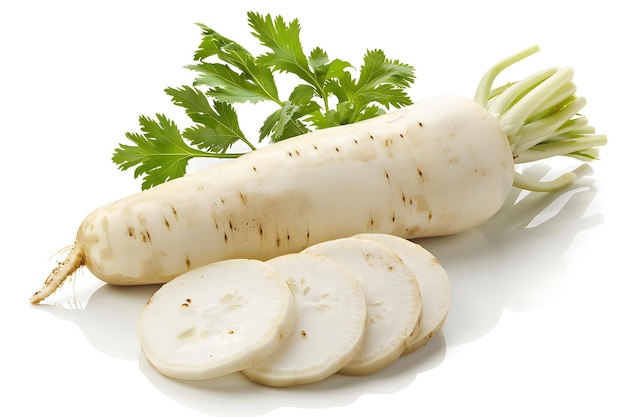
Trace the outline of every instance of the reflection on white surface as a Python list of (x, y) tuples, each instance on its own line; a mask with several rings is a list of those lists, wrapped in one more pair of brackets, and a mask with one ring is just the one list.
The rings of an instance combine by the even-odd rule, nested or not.
[(64, 320), (69, 320), (78, 325), (89, 342), (97, 349), (103, 353), (118, 359), (129, 360), (136, 360), (139, 347), (136, 338), (136, 324), (142, 307), (158, 287), (157, 285), (122, 287), (104, 284), (93, 292), (84, 307), (74, 304), (68, 307), (43, 304), (38, 307)]
[[(581, 231), (601, 225), (604, 217), (598, 213), (585, 218), (585, 213), (597, 192), (591, 178), (583, 177), (573, 185), (553, 193), (522, 193), (514, 189), (503, 207), (494, 217), (481, 226), (454, 236), (423, 239), (418, 242), (436, 256), (447, 270), (451, 280), (451, 309), (445, 326), (446, 340), (449, 346), (470, 342), (486, 334), (497, 324), (504, 309), (516, 311), (530, 311), (540, 306), (552, 296), (562, 285), (561, 280), (567, 279), (561, 259), (574, 239)], [(532, 165), (524, 174), (539, 179), (550, 171), (546, 165)]]
[(419, 374), (437, 366), (445, 356), (445, 342), (442, 335), (438, 335), (425, 347), (414, 354), (403, 357), (390, 366), (373, 375), (362, 377), (354, 377), (339, 375), (334, 375), (318, 383), (292, 387), (273, 388), (255, 384), (249, 381), (240, 373), (233, 374), (207, 381), (178, 381), (163, 376), (147, 363), (143, 355), (139, 355), (139, 368), (155, 387), (164, 394), (186, 406), (200, 412), (219, 417), (245, 417), (261, 415), (281, 407), (296, 407), (300, 409), (320, 409), (334, 407), (342, 407), (352, 403), (361, 396), (370, 394), (385, 395), (393, 394), (408, 387)]
[[(389, 367), (374, 375), (359, 377), (336, 375), (319, 383), (289, 388), (270, 388), (252, 383), (239, 373), (207, 381), (179, 381), (162, 376), (149, 365), (139, 350), (135, 335), (137, 319), (142, 307), (159, 286), (117, 287), (106, 284), (97, 286), (90, 294), (88, 287), (74, 293), (73, 302), (37, 306), (42, 310), (75, 323), (95, 349), (113, 358), (137, 362), (137, 372), (141, 372), (158, 392), (191, 409), (214, 416), (255, 416), (283, 407), (311, 409), (346, 406), (367, 394), (387, 395), (399, 392), (410, 386), (421, 374), (437, 368), (444, 360), (448, 351), (456, 346), (469, 343), (489, 333), (499, 321), (505, 309), (516, 311), (531, 311), (549, 300), (564, 285), (561, 281), (567, 279), (561, 260), (579, 232), (603, 224), (602, 214), (585, 215), (597, 191), (591, 179), (583, 178), (576, 184), (557, 193), (547, 194), (512, 193), (502, 210), (484, 225), (458, 235), (420, 240), (420, 244), (437, 256), (448, 272), (451, 280), (451, 306), (448, 318), (441, 332), (423, 348), (412, 354), (401, 358)], [(538, 164), (525, 173), (539, 178), (548, 172), (548, 168)]]

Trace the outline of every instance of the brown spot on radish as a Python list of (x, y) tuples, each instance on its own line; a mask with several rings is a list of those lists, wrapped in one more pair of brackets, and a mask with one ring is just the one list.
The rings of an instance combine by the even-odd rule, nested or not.
[(355, 144), (359, 145), (358, 144), (358, 140), (356, 139), (357, 138), (353, 139)]
[(396, 218), (395, 211), (392, 215), (392, 222), (395, 222)]
[(246, 205), (247, 203), (247, 199), (245, 195), (241, 192), (239, 192), (239, 196), (243, 204)]
[(316, 150), (318, 150), (318, 149), (317, 145), (313, 144), (313, 148)]
[(418, 168), (418, 175), (421, 177), (425, 176), (424, 175), (422, 171), (420, 171), (422, 170)]
[(263, 230), (262, 226), (259, 225), (259, 233), (262, 238), (263, 235)]
[(163, 217), (164, 223), (167, 229), (170, 230), (171, 227), (169, 221), (168, 222), (167, 218)]
[(276, 246), (279, 247), (280, 247), (281, 243), (281, 241), (280, 237), (277, 237), (276, 240)]
[(174, 216), (177, 218), (178, 216), (177, 210), (172, 206), (171, 205), (171, 210)]
[(393, 144), (393, 139), (389, 138), (386, 138), (384, 142), (384, 146), (387, 147), (391, 147)]
[(339, 152), (340, 151), (339, 147), (335, 146), (336, 153), (337, 152)]
[(425, 196), (421, 195), (418, 195), (415, 202), (416, 208), (418, 212), (427, 212), (431, 209), (430, 208), (428, 201)]
[(422, 121), (418, 122), (418, 126), (421, 127), (423, 127), (424, 126), (422, 122), (420, 122)]
[(190, 269), (191, 267), (191, 262), (188, 256), (186, 256), (185, 261), (185, 262), (187, 269)]
[(304, 337), (306, 337), (307, 333), (304, 329), (302, 330), (301, 331), (301, 335)]
[(288, 151), (288, 156), (291, 157), (293, 156), (291, 152), (292, 151)]
[(229, 227), (232, 232), (233, 230), (233, 226), (232, 221), (229, 221)]
[(257, 168), (254, 166), (252, 167), (253, 171), (257, 172)]
[(224, 242), (227, 243), (228, 243), (228, 237), (226, 233), (224, 233)]
[(296, 155), (299, 156), (300, 156), (300, 152), (297, 150), (295, 150)]
[(384, 171), (386, 178), (387, 182), (390, 183), (390, 178), (389, 174), (386, 170)]
[(131, 226), (130, 225), (127, 229), (127, 234), (131, 237), (135, 237), (135, 231), (133, 227)]
[(369, 138), (372, 140), (375, 140), (374, 136), (370, 133), (367, 134), (369, 134)]

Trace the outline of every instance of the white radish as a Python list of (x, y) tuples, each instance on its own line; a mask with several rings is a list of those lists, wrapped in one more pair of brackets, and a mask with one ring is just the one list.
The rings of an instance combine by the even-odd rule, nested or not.
[(269, 259), (283, 254), (297, 252), (312, 244), (365, 232), (390, 233), (409, 238), (458, 232), (486, 220), (499, 208), (512, 182), (512, 158), (501, 129), (485, 110), (471, 100), (460, 97), (441, 97), (364, 122), (337, 128), (318, 131), (274, 144), (233, 160), (163, 184), (103, 207), (91, 213), (82, 223), (68, 258), (53, 271), (42, 289), (30, 300), (37, 303), (55, 290), (65, 278), (83, 264), (98, 278), (113, 284), (128, 285), (166, 282), (187, 271), (219, 260), (234, 258)]
[(390, 248), (371, 240), (352, 238), (342, 238), (313, 245), (302, 252), (325, 256), (339, 263), (354, 273), (365, 297), (368, 317), (365, 340), (358, 354), (344, 367), (340, 370), (341, 374), (362, 375), (377, 372), (397, 359), (407, 347), (413, 332), (421, 319), (422, 305), (420, 292), (417, 280), (413, 273)]
[(286, 339), (293, 328), (297, 314), (297, 305), (287, 285), (269, 265), (257, 260), (236, 259), (218, 262), (188, 272), (162, 286), (151, 298), (142, 310), (138, 323), (138, 340), (145, 357), (160, 373), (174, 378), (195, 380), (213, 378), (241, 370), (270, 355)]
[(450, 303), (450, 283), (447, 273), (435, 256), (418, 244), (396, 236), (380, 234), (361, 234), (354, 237), (371, 240), (385, 245), (395, 252), (398, 256), (413, 272), (419, 284), (423, 308), (420, 326), (415, 329), (403, 354), (411, 353), (426, 344), (442, 327), (447, 317)]
[(80, 225), (73, 247), (67, 258), (56, 267), (30, 301), (37, 304), (56, 290), (70, 274), (83, 265), (104, 282), (122, 285), (164, 283), (192, 269), (220, 260), (236, 258), (270, 259), (283, 254), (297, 252), (316, 243), (362, 233), (382, 233), (411, 238), (458, 233), (484, 222), (499, 210), (513, 184), (542, 190), (572, 182), (571, 174), (547, 184), (530, 183), (514, 171), (514, 159), (526, 161), (559, 153), (585, 160), (594, 159), (595, 147), (606, 142), (605, 136), (591, 135), (585, 119), (567, 120), (577, 114), (584, 102), (578, 99), (564, 104), (558, 101), (564, 86), (571, 84), (571, 70), (559, 70), (541, 80), (520, 81), (508, 89), (490, 89), (493, 79), (503, 68), (535, 51), (531, 49), (506, 60), (487, 73), (478, 90), (476, 100), (455, 96), (433, 97), (413, 106), (354, 124), (315, 131), (256, 150), (236, 159), (166, 183), (99, 208), (87, 216)]
[(325, 257), (308, 254), (288, 254), (266, 261), (289, 285), (298, 305), (297, 319), (293, 331), (280, 347), (269, 356), (242, 371), (250, 380), (270, 386), (285, 386), (316, 382), (334, 374), (349, 363), (359, 352), (364, 341), (367, 313), (364, 295), (354, 275), (339, 264)]

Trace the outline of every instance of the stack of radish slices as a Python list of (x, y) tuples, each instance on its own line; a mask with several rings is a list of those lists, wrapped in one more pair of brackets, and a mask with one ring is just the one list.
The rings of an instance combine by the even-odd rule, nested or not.
[(162, 374), (179, 379), (209, 379), (240, 371), (253, 382), (272, 386), (286, 386), (316, 382), (337, 373), (352, 375), (372, 374), (390, 364), (402, 355), (410, 353), (422, 346), (441, 328), (449, 309), (449, 282), (447, 274), (434, 256), (418, 244), (391, 235), (379, 234), (360, 234), (355, 236), (316, 244), (299, 253), (283, 255), (265, 262), (247, 259), (225, 260), (192, 270), (165, 284), (154, 294), (143, 309), (138, 322), (138, 341), (147, 360)]

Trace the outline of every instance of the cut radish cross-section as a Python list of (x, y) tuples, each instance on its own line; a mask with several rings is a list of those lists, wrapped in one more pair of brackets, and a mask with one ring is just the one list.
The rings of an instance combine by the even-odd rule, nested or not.
[(138, 323), (138, 341), (147, 360), (162, 374), (179, 379), (207, 379), (238, 371), (270, 355), (290, 335), (297, 316), (297, 306), (289, 288), (273, 268), (261, 261), (237, 259), (222, 261), (192, 270), (163, 285), (151, 298), (142, 311)]
[(349, 363), (359, 351), (364, 341), (367, 312), (363, 293), (354, 275), (342, 266), (326, 257), (308, 254), (288, 254), (267, 261), (288, 284), (296, 300), (298, 308), (298, 317), (293, 331), (281, 346), (267, 358), (242, 371), (246, 377), (256, 382), (273, 386), (295, 385), (319, 381), (335, 373)]
[(342, 238), (317, 244), (305, 249), (303, 253), (322, 255), (339, 263), (354, 273), (365, 296), (368, 316), (365, 341), (360, 351), (340, 372), (344, 374), (361, 375), (376, 372), (396, 360), (406, 348), (411, 335), (420, 321), (422, 309), (421, 296), (417, 280), (410, 268), (389, 248), (379, 243), (370, 240), (354, 238)]
[(421, 324), (412, 336), (404, 354), (413, 352), (428, 342), (441, 328), (447, 316), (450, 303), (450, 282), (446, 272), (435, 256), (420, 245), (410, 241), (393, 235), (373, 234), (361, 234), (356, 237), (375, 241), (385, 245), (394, 251), (400, 258), (414, 273), (419, 283), (423, 306)]

